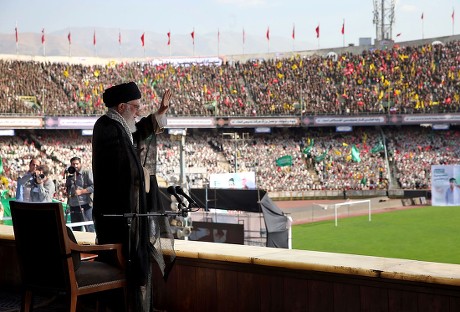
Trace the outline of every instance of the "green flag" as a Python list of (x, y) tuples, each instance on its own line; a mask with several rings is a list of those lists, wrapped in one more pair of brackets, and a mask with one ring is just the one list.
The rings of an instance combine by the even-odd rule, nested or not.
[(0, 156), (0, 174), (3, 174), (3, 161), (1, 160), (3, 160)]
[(361, 162), (360, 156), (360, 152), (356, 146), (354, 145), (353, 144), (351, 152), (352, 160), (359, 163), (360, 162)]
[(303, 153), (304, 154), (309, 155), (311, 152), (312, 146), (306, 146), (308, 147), (304, 148)]
[(310, 142), (308, 146), (304, 148), (302, 152), (304, 153), (302, 154), (310, 155), (312, 147), (313, 147), (314, 143), (314, 138), (313, 138), (309, 140), (311, 141)]
[(217, 105), (217, 101), (215, 100), (211, 102), (207, 102), (205, 105), (205, 108), (209, 110), (213, 110), (215, 109)]
[(327, 150), (325, 151), (320, 155), (315, 157), (315, 162), (319, 162), (325, 159), (327, 155), (328, 151)]
[(377, 153), (384, 150), (384, 144), (383, 146), (382, 142), (380, 142), (372, 148), (371, 151), (372, 155), (374, 153)]
[(276, 160), (276, 165), (280, 167), (285, 166), (292, 166), (292, 156), (288, 155), (286, 155), (281, 157)]

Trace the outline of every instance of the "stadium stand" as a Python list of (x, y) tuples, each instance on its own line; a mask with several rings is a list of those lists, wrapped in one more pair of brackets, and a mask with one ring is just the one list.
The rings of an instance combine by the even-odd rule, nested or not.
[[(356, 190), (385, 189), (389, 187), (387, 179), (388, 175), (397, 183), (394, 187), (405, 189), (427, 189), (430, 185), (430, 172), (431, 164), (459, 164), (460, 149), (455, 143), (460, 135), (460, 129), (439, 132), (418, 127), (407, 127), (403, 133), (400, 129), (387, 128), (381, 131), (375, 128), (361, 127), (352, 133), (338, 134), (331, 128), (317, 128), (306, 131), (301, 129), (281, 129), (269, 135), (254, 135), (248, 140), (236, 143), (217, 133), (196, 129), (186, 137), (185, 152), (186, 174), (190, 187), (203, 187), (209, 183), (209, 174), (214, 173), (233, 172), (236, 152), (238, 172), (251, 171), (256, 172), (257, 186), (268, 191), (343, 190)], [(9, 195), (14, 196), (17, 177), (26, 171), (31, 157), (40, 157), (53, 169), (52, 176), (59, 186), (56, 198), (61, 200), (65, 197), (63, 184), (65, 183), (63, 172), (68, 165), (67, 161), (72, 154), (81, 157), (84, 164), (91, 164), (91, 138), (70, 130), (39, 130), (31, 131), (23, 130), (18, 137), (0, 137), (0, 143), (4, 147), (0, 153), (3, 160), (2, 188), (9, 190)], [(159, 178), (173, 185), (180, 179), (180, 165), (179, 142), (170, 140), (168, 135), (161, 135), (158, 144), (158, 156), (157, 169)], [(387, 142), (388, 166), (383, 150), (372, 152), (381, 138), (382, 132)], [(283, 155), (291, 155), (293, 160), (292, 166), (277, 167), (276, 160)], [(351, 149), (353, 145), (358, 148), (361, 161), (357, 162), (351, 159)], [(310, 153), (306, 155), (305, 148), (312, 146)]]
[[(459, 70), (460, 41), (452, 41), (442, 45), (428, 44), (364, 52), (360, 54), (342, 53), (335, 59), (315, 55), (207, 65), (189, 64), (153, 64), (146, 62), (118, 63), (109, 60), (106, 65), (78, 65), (74, 64), (0, 59), (0, 116), (99, 116), (106, 111), (101, 97), (103, 90), (112, 84), (133, 80), (139, 84), (146, 104), (146, 111), (155, 110), (160, 100), (158, 95), (168, 88), (174, 89), (169, 115), (175, 117), (206, 116), (220, 118), (240, 116), (244, 117), (315, 116), (319, 115), (354, 116), (413, 114), (444, 114), (460, 112)], [(190, 187), (203, 187), (209, 183), (209, 174), (236, 170), (256, 172), (257, 186), (268, 191), (351, 190), (364, 190), (396, 188), (407, 189), (428, 189), (430, 185), (430, 166), (436, 164), (459, 164), (460, 151), (457, 143), (460, 130), (453, 125), (450, 130), (438, 131), (418, 126), (354, 127), (352, 133), (338, 133), (331, 127), (304, 127), (274, 128), (271, 134), (252, 134), (245, 139), (237, 141), (226, 138), (222, 129), (189, 129), (185, 140), (186, 174)], [(17, 177), (25, 171), (30, 158), (38, 156), (51, 166), (53, 176), (59, 188), (55, 198), (63, 200), (63, 172), (71, 156), (80, 156), (84, 164), (91, 164), (91, 139), (76, 130), (17, 130), (16, 137), (0, 137), (3, 170), (1, 188), (13, 197)], [(179, 141), (171, 141), (167, 135), (159, 137), (157, 168), (159, 179), (168, 183), (177, 182), (180, 174)], [(292, 156), (292, 166), (277, 166), (276, 159), (286, 155)], [(247, 130), (234, 128), (233, 132), (242, 133)], [(359, 162), (353, 155), (352, 150), (359, 155)]]
[[(154, 65), (147, 62), (117, 63), (111, 61), (104, 65), (79, 65), (60, 63), (44, 63), (32, 61), (0, 60), (1, 87), (2, 91), (0, 100), (3, 104), (0, 109), (1, 114), (44, 114), (48, 116), (63, 115), (100, 115), (105, 109), (101, 99), (102, 91), (111, 84), (132, 80), (139, 84), (149, 109), (158, 105), (158, 96), (167, 88), (175, 89), (176, 95), (171, 105), (171, 114), (177, 116), (269, 116), (334, 113), (338, 115), (345, 114), (406, 113), (459, 112), (460, 96), (456, 88), (459, 78), (457, 68), (459, 61), (456, 56), (460, 50), (460, 42), (453, 41), (442, 45), (424, 45), (416, 47), (399, 47), (387, 50), (366, 51), (359, 55), (341, 54), (336, 61), (330, 58), (317, 56), (302, 57), (298, 56), (286, 59), (254, 60), (243, 63), (225, 63), (221, 65), (171, 64)], [(21, 100), (21, 97), (35, 97), (37, 104)]]

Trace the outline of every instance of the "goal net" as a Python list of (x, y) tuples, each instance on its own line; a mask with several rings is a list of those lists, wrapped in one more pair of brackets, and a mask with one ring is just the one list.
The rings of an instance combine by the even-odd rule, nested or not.
[(338, 220), (339, 212), (341, 216), (347, 215), (346, 216), (360, 215), (364, 212), (368, 212), (368, 220), (371, 221), (371, 200), (360, 200), (356, 201), (349, 201), (341, 203), (334, 204), (334, 208), (335, 226), (338, 226)]

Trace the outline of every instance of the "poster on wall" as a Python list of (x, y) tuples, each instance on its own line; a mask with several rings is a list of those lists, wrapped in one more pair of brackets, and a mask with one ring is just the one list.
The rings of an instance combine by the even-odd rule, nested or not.
[(235, 173), (230, 173), (210, 174), (210, 188), (215, 188), (238, 189), (256, 189), (255, 172), (239, 172)]
[(432, 206), (460, 206), (460, 165), (433, 165), (431, 168), (431, 179), (432, 201)]

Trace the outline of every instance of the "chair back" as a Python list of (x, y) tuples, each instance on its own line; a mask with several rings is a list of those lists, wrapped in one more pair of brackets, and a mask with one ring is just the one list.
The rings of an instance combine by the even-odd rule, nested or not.
[(21, 273), (22, 286), (28, 289), (37, 289), (60, 292), (61, 291), (68, 292), (70, 289), (70, 281), (75, 280), (75, 276), (71, 254), (70, 247), (67, 242), (67, 232), (61, 203), (31, 203), (27, 202), (11, 201), (10, 205), (19, 264)]

